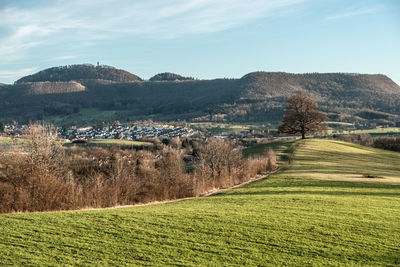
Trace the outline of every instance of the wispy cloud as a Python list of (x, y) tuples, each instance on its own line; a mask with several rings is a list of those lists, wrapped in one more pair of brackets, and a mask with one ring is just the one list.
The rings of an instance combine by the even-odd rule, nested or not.
[(366, 14), (375, 12), (377, 9), (378, 8), (362, 7), (361, 8), (357, 8), (347, 9), (335, 14), (331, 14), (324, 19), (329, 20), (335, 20), (350, 17)]
[(49, 58), (44, 61), (60, 61), (72, 59), (78, 58), (78, 55), (66, 55), (64, 56), (58, 56)]
[(0, 10), (0, 57), (5, 64), (28, 56), (32, 48), (39, 46), (51, 46), (63, 44), (71, 44), (88, 43), (125, 36), (139, 36), (149, 38), (174, 38), (189, 34), (201, 34), (221, 31), (244, 24), (256, 19), (273, 16), (275, 11), (307, 0), (168, 0), (150, 0), (146, 1), (118, 0), (71, 0), (67, 1), (57, 0), (50, 0), (46, 3), (40, 2), (40, 6), (26, 8), (21, 2), (14, 1), (13, 6), (7, 6)]
[(6, 80), (15, 78), (16, 77), (20, 77), (28, 75), (34, 73), (39, 69), (35, 67), (32, 68), (26, 68), (14, 70), (0, 71), (0, 79), (6, 79)]

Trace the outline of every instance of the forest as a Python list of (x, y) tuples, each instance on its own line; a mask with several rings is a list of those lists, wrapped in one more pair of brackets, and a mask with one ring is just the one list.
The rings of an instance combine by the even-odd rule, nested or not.
[(239, 79), (226, 79), (198, 80), (171, 73), (161, 73), (145, 81), (133, 74), (107, 66), (73, 65), (48, 69), (20, 79), (13, 85), (4, 85), (0, 87), (0, 111), (6, 121), (16, 120), (22, 123), (37, 120), (51, 121), (56, 119), (67, 122), (69, 118), (85, 118), (87, 109), (94, 110), (101, 115), (91, 123), (113, 120), (128, 121), (147, 119), (170, 121), (175, 120), (233, 122), (277, 122), (281, 119), (286, 100), (295, 93), (304, 93), (317, 102), (319, 109), (327, 113), (330, 121), (357, 123), (361, 124), (370, 123), (393, 126), (399, 123), (400, 105), (400, 87), (386, 76), (378, 74), (374, 75), (341, 73), (318, 73), (296, 74), (277, 72), (252, 72)]

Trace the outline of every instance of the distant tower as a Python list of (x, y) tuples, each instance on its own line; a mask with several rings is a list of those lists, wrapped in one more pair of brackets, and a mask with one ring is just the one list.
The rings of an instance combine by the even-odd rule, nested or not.
[(98, 60), (97, 65), (98, 68), (100, 65)]

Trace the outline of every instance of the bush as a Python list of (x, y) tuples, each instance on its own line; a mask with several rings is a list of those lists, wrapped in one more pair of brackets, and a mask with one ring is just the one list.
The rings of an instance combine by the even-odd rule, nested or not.
[[(181, 198), (202, 195), (215, 189), (229, 187), (249, 180), (257, 174), (265, 173), (276, 168), (276, 159), (273, 151), (267, 151), (263, 158), (253, 159), (243, 159), (240, 147), (233, 143), (225, 140), (211, 139), (206, 143), (182, 147), (182, 143), (178, 139), (174, 140), (167, 145), (161, 145), (159, 151), (138, 151), (93, 147), (77, 147), (63, 148), (58, 141), (53, 128), (39, 125), (31, 125), (29, 131), (21, 145), (16, 145), (11, 152), (0, 152), (0, 161), (0, 212), (60, 210), (74, 209), (86, 207), (105, 207)], [(190, 165), (191, 171), (187, 172), (187, 165)]]
[(388, 150), (399, 152), (400, 152), (400, 137), (380, 137), (374, 139), (373, 146), (377, 148)]
[(366, 146), (372, 146), (374, 142), (374, 140), (371, 136), (370, 134), (351, 134), (346, 135), (341, 135), (339, 136), (339, 140), (352, 143), (361, 145)]

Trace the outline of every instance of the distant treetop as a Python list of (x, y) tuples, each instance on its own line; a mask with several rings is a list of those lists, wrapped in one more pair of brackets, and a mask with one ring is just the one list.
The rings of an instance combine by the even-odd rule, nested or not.
[(150, 81), (181, 81), (190, 80), (194, 80), (194, 78), (190, 77), (185, 77), (178, 74), (167, 72), (163, 72), (165, 73), (160, 73), (156, 75), (151, 78), (150, 77)]
[(95, 79), (108, 80), (118, 82), (135, 82), (142, 81), (141, 78), (131, 73), (124, 70), (114, 68), (110, 66), (102, 65), (95, 66), (90, 64), (81, 64), (77, 65), (72, 65), (56, 67), (49, 68), (34, 74), (26, 76), (16, 81), (17, 84), (21, 83), (30, 82), (58, 81), (70, 81), (74, 80), (76, 81), (90, 79)]

